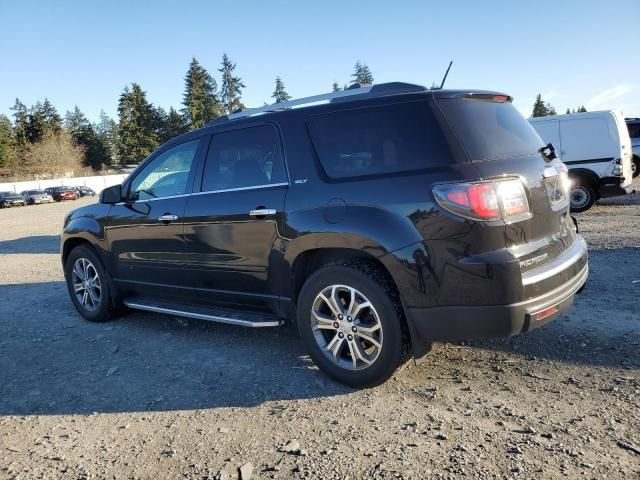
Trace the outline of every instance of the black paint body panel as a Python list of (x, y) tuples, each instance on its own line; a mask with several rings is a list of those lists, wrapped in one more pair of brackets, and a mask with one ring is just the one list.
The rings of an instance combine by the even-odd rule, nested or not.
[[(526, 309), (511, 310), (510, 305), (530, 302), (578, 277), (574, 267), (534, 285), (522, 286), (523, 274), (557, 258), (576, 241), (577, 235), (567, 207), (551, 209), (541, 174), (549, 164), (541, 154), (472, 163), (437, 107), (437, 97), (454, 97), (465, 92), (426, 91), (280, 111), (253, 118), (218, 122), (168, 142), (159, 151), (197, 137), (207, 146), (212, 134), (254, 125), (272, 124), (279, 130), (289, 179), (285, 185), (228, 192), (200, 192), (206, 147), (202, 149), (191, 173), (188, 193), (178, 198), (113, 205), (94, 205), (74, 211), (66, 221), (62, 243), (79, 238), (94, 244), (123, 294), (179, 295), (200, 302), (268, 311), (283, 316), (291, 315), (296, 298), (296, 262), (310, 252), (335, 248), (382, 263), (398, 288), (414, 339), (414, 352), (422, 350), (415, 344), (439, 338), (458, 338), (460, 334), (482, 336), (482, 327), (454, 333), (459, 324), (451, 321), (451, 335), (445, 335), (447, 314), (431, 329), (428, 311), (445, 312), (452, 306), (466, 312), (497, 307), (525, 320)], [(307, 116), (345, 109), (427, 99), (436, 114), (454, 160), (450, 165), (399, 174), (332, 180), (327, 177), (319, 161), (305, 123)], [(518, 176), (525, 183), (532, 218), (510, 224), (499, 222), (482, 223), (457, 217), (438, 206), (431, 192), (434, 184), (478, 180)], [(519, 320), (513, 329), (486, 325), (485, 334), (512, 334), (522, 330)], [(264, 218), (251, 217), (248, 211), (258, 208), (276, 209), (277, 214)], [(157, 221), (157, 216), (173, 212), (180, 220), (167, 226)], [(123, 183), (123, 192), (128, 191), (129, 179)], [(156, 156), (155, 152), (137, 171)], [(565, 297), (563, 308), (571, 303)], [(586, 268), (586, 253), (581, 266)]]

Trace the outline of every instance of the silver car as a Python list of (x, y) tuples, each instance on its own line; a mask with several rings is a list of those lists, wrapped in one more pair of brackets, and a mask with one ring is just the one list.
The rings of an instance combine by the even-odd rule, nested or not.
[(22, 197), (24, 198), (27, 204), (31, 205), (45, 203), (50, 203), (54, 201), (52, 196), (42, 190), (29, 190), (21, 192)]

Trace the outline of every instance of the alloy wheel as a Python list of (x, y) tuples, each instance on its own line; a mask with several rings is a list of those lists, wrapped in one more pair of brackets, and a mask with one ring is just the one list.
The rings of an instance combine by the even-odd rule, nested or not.
[(322, 290), (316, 297), (312, 305), (311, 320), (314, 338), (325, 355), (334, 363), (342, 368), (353, 370), (362, 370), (372, 365), (380, 354), (383, 342), (383, 333), (382, 324), (374, 306), (360, 291), (345, 285), (332, 285)]
[(92, 262), (85, 258), (79, 258), (75, 261), (72, 273), (72, 281), (75, 295), (80, 305), (84, 308), (90, 311), (96, 310), (99, 306), (102, 299), (102, 288), (99, 274)]

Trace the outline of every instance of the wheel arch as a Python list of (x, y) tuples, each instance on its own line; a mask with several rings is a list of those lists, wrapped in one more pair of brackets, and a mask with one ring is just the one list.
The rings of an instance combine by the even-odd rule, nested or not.
[(308, 277), (317, 270), (328, 264), (335, 263), (344, 263), (356, 259), (368, 262), (380, 269), (397, 290), (397, 285), (390, 273), (383, 263), (379, 258), (368, 252), (360, 249), (345, 247), (320, 247), (306, 250), (298, 254), (293, 261), (291, 265), (289, 290), (292, 302), (296, 302), (301, 288)]
[(290, 273), (290, 282), (291, 306), (295, 309), (300, 291), (307, 278), (319, 269), (326, 265), (333, 264), (353, 265), (354, 262), (364, 262), (380, 273), (393, 291), (393, 300), (398, 302), (398, 308), (403, 328), (407, 337), (409, 350), (417, 358), (424, 356), (430, 349), (430, 345), (419, 345), (412, 341), (415, 337), (411, 327), (407, 321), (406, 309), (400, 291), (398, 283), (391, 273), (389, 266), (383, 261), (387, 256), (377, 257), (368, 252), (353, 248), (322, 247), (305, 250), (298, 255), (292, 263)]
[(595, 172), (589, 169), (581, 168), (577, 168), (575, 169), (570, 169), (568, 173), (569, 177), (578, 177), (587, 180), (592, 187), (597, 190), (599, 184), (600, 178)]
[(104, 253), (107, 249), (105, 232), (102, 224), (94, 218), (86, 216), (82, 216), (74, 218), (68, 219), (65, 223), (62, 236), (61, 252), (63, 265), (72, 249), (81, 244), (85, 243), (93, 247), (104, 266), (105, 261)]

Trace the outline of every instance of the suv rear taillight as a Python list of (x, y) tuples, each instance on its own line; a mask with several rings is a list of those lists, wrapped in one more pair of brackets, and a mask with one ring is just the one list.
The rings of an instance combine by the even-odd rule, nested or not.
[(458, 183), (438, 185), (433, 188), (433, 193), (439, 205), (450, 212), (470, 219), (483, 221), (504, 220), (512, 221), (525, 219), (530, 217), (529, 206), (524, 186), (520, 180), (516, 179), (501, 180), (467, 183)]

